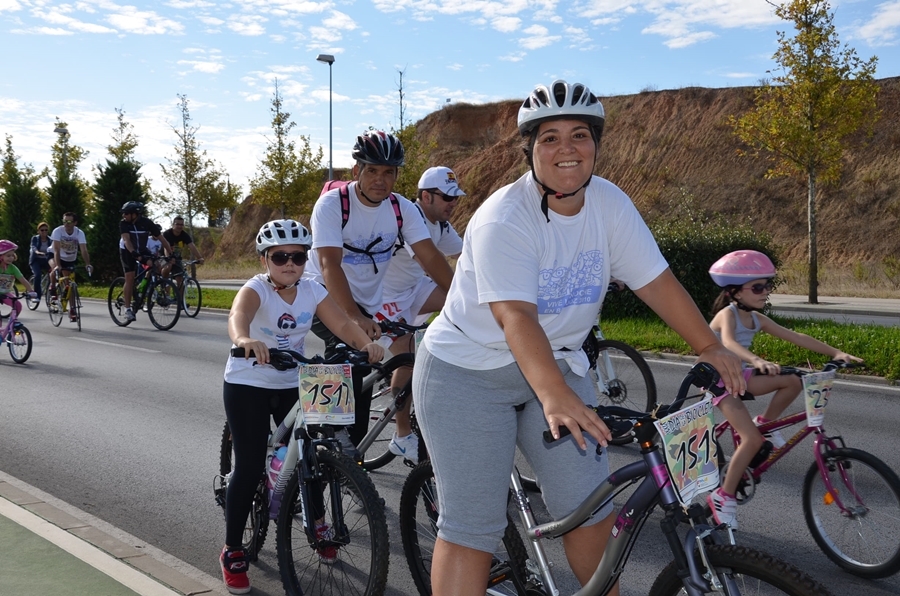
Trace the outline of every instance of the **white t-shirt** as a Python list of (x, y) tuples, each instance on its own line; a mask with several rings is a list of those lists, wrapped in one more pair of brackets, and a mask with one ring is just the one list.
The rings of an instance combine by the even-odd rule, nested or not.
[(155, 238), (150, 237), (147, 241), (147, 248), (150, 253), (155, 256), (162, 254), (162, 245), (161, 241)]
[(79, 245), (86, 244), (86, 238), (84, 232), (75, 225), (72, 235), (67, 233), (63, 224), (54, 229), (50, 236), (50, 240), (59, 242), (59, 250), (60, 254), (55, 256), (63, 261), (71, 262), (76, 260), (79, 252)]
[(590, 329), (596, 322), (611, 275), (637, 290), (657, 278), (668, 267), (649, 230), (628, 196), (612, 183), (595, 176), (587, 188), (584, 208), (575, 216), (562, 216), (548, 209), (549, 223), (540, 208), (542, 194), (529, 171), (514, 183), (497, 191), (480, 206), (467, 226), (464, 245), (444, 308), (428, 329), (424, 341), (429, 351), (449, 364), (479, 370), (490, 370), (514, 363), (514, 357), (489, 307), (490, 302), (515, 300), (537, 304), (540, 322), (558, 359), (566, 359), (575, 372), (582, 374), (587, 370), (587, 360), (580, 348)]
[[(327, 296), (327, 292), (321, 284), (303, 278), (297, 288), (297, 294), (292, 304), (288, 304), (266, 281), (265, 274), (258, 274), (246, 282), (245, 286), (257, 292), (260, 298), (260, 306), (250, 324), (249, 334), (251, 338), (263, 341), (269, 348), (290, 349), (304, 354), (304, 340), (312, 324), (312, 319), (318, 304)], [(298, 370), (279, 371), (269, 366), (256, 365), (254, 359), (228, 357), (224, 377), (228, 383), (275, 389), (299, 387)]]
[[(390, 262), (389, 268), (384, 280), (384, 301), (388, 302), (392, 296), (397, 296), (415, 287), (425, 275), (424, 271), (413, 257), (414, 251), (407, 242), (404, 249), (396, 252)], [(461, 251), (463, 243), (455, 229), (447, 221), (443, 226), (440, 222), (432, 223), (427, 219), (418, 203), (413, 203), (423, 220), (436, 247), (446, 256), (458, 255)]]
[[(354, 300), (372, 315), (382, 307), (383, 280), (396, 243), (398, 228), (396, 215), (390, 200), (386, 199), (377, 206), (372, 207), (362, 204), (356, 194), (356, 182), (348, 186), (349, 198), (349, 219), (342, 231), (340, 189), (335, 189), (321, 196), (315, 203), (310, 221), (313, 237), (313, 247), (303, 276), (324, 284), (316, 250), (321, 247), (343, 247), (342, 267)], [(403, 222), (402, 233), (405, 243), (413, 244), (430, 237), (421, 216), (413, 204), (401, 195), (397, 195)], [(363, 250), (368, 248), (372, 256), (343, 249), (344, 244)]]

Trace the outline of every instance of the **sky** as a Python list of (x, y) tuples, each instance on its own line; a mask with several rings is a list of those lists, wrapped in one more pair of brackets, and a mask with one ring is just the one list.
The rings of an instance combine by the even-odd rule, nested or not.
[[(791, 31), (790, 24), (778, 20), (767, 0), (244, 0), (232, 3), (203, 0), (173, 0), (130, 4), (111, 0), (0, 0), (0, 140), (10, 134), (15, 152), (38, 171), (49, 165), (56, 117), (69, 124), (70, 142), (90, 151), (78, 173), (92, 183), (96, 164), (105, 163), (118, 108), (123, 110), (140, 141), (136, 154), (155, 190), (165, 190), (160, 166), (174, 155), (174, 126), (181, 125), (177, 94), (186, 95), (200, 145), (246, 193), (271, 136), (271, 102), (276, 79), (296, 134), (307, 135), (314, 148), (324, 147), (324, 166), (332, 150), (335, 168), (350, 166), (353, 141), (363, 130), (400, 128), (398, 85), (402, 74), (406, 122), (415, 121), (451, 102), (481, 103), (524, 98), (535, 85), (561, 79), (583, 82), (600, 97), (693, 86), (720, 88), (755, 85), (773, 69), (778, 31)], [(831, 4), (840, 41), (855, 48), (862, 59), (878, 56), (877, 78), (900, 76), (900, 0), (835, 0)], [(334, 55), (329, 88), (329, 66), (315, 60), (319, 53)], [(329, 146), (329, 95), (333, 101), (333, 145)]]

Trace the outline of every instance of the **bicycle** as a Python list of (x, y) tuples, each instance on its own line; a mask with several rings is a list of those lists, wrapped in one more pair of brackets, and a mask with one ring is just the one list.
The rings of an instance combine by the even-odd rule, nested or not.
[[(50, 319), (53, 325), (59, 327), (65, 314), (69, 314), (70, 322), (77, 323), (77, 330), (81, 332), (81, 302), (74, 270), (70, 270), (67, 274), (61, 276), (57, 275), (57, 282), (54, 296), (48, 289), (46, 300)], [(87, 269), (89, 277), (92, 272)]]
[[(272, 491), (267, 488), (265, 473), (260, 479), (244, 534), (243, 547), (252, 561), (256, 560), (266, 538), (270, 519), (276, 519), (276, 548), (283, 587), (288, 595), (342, 593), (378, 595), (383, 593), (387, 582), (389, 555), (388, 532), (383, 502), (370, 478), (356, 462), (341, 453), (341, 443), (334, 437), (333, 426), (308, 427), (299, 400), (270, 437), (268, 447), (269, 459), (280, 444), (286, 444), (287, 452)], [(338, 354), (327, 362), (322, 357), (306, 358), (294, 351), (271, 349), (270, 364), (281, 371), (296, 368), (298, 364), (337, 363), (349, 362), (359, 366), (367, 365), (367, 354), (360, 352)], [(224, 509), (227, 486), (234, 466), (230, 430), (226, 422), (220, 452), (220, 475), (215, 478), (214, 490), (215, 502)], [(327, 548), (337, 549), (337, 559), (322, 573), (317, 552)], [(330, 526), (333, 536), (316, 536), (316, 521), (324, 521)], [(244, 348), (233, 348), (231, 354), (235, 357), (244, 357)]]
[[(134, 314), (141, 310), (146, 311), (152, 324), (159, 330), (170, 330), (177, 322), (181, 313), (181, 300), (176, 284), (170, 279), (163, 278), (151, 261), (150, 265), (142, 264), (134, 279), (131, 308)], [(124, 316), (128, 307), (124, 300), (125, 277), (118, 277), (111, 283), (108, 294), (108, 308), (111, 318), (119, 326), (124, 327), (132, 323)]]
[[(36, 293), (32, 296), (25, 295), (26, 305), (30, 311), (35, 311), (40, 305), (41, 299)], [(49, 275), (41, 275), (41, 296), (46, 300), (49, 287)], [(36, 289), (34, 275), (29, 277), (29, 283)]]
[[(802, 500), (805, 521), (816, 543), (829, 559), (845, 570), (855, 575), (871, 579), (888, 577), (900, 571), (900, 477), (886, 464), (874, 455), (861, 450), (847, 447), (842, 436), (829, 436), (824, 429), (824, 408), (828, 401), (829, 389), (819, 394), (823, 419), (810, 424), (806, 410), (758, 425), (762, 433), (779, 431), (800, 423), (807, 423), (780, 448), (767, 452), (772, 443), (765, 444), (759, 459), (766, 458), (754, 467), (748, 467), (739, 484), (736, 493), (738, 504), (745, 504), (752, 499), (763, 474), (807, 436), (815, 434), (813, 448), (815, 459), (804, 478)], [(729, 447), (738, 448), (740, 437), (726, 420), (716, 426), (715, 435), (720, 444), (727, 432), (731, 434), (731, 441), (724, 440)], [(827, 373), (857, 366), (843, 361), (829, 361), (821, 371)], [(804, 378), (814, 372), (791, 367), (781, 367), (781, 374), (794, 374)], [(720, 464), (725, 464), (724, 450), (720, 449)], [(745, 394), (744, 399), (753, 399), (753, 395)]]
[[(31, 355), (33, 343), (31, 334), (25, 325), (18, 321), (15, 306), (8, 315), (4, 315), (8, 318), (5, 327), (2, 323), (3, 315), (0, 313), (0, 344), (6, 341), (12, 360), (19, 364), (24, 364)], [(19, 300), (21, 295), (16, 287), (14, 299)]]
[[(200, 260), (181, 261), (179, 258), (176, 262), (176, 266), (180, 266), (180, 272), (172, 275), (173, 278), (178, 277), (182, 278), (179, 289), (182, 299), (182, 307), (185, 315), (191, 318), (196, 317), (199, 313), (202, 303), (202, 293), (200, 285), (193, 273), (196, 264), (200, 263)], [(190, 267), (190, 273), (186, 267)]]
[[(541, 539), (558, 538), (582, 524), (625, 489), (640, 483), (620, 510), (602, 559), (592, 578), (577, 594), (581, 596), (606, 595), (617, 581), (645, 522), (658, 505), (665, 511), (660, 527), (675, 558), (657, 577), (650, 591), (651, 596), (722, 594), (728, 595), (770, 593), (774, 590), (793, 595), (828, 595), (829, 591), (810, 577), (792, 566), (764, 553), (733, 544), (732, 533), (725, 526), (711, 527), (702, 504), (683, 506), (673, 484), (674, 473), (665, 471), (667, 464), (657, 443), (658, 437), (653, 422), (679, 409), (691, 385), (713, 387), (719, 375), (707, 363), (694, 366), (683, 381), (676, 400), (669, 406), (658, 406), (651, 413), (614, 406), (594, 408), (616, 436), (633, 431), (641, 448), (641, 460), (627, 465), (610, 474), (575, 511), (562, 519), (537, 525), (516, 469), (511, 474), (511, 498), (518, 511), (533, 553), (530, 559), (520, 534), (509, 520), (503, 540), (504, 552), (495, 554), (486, 593), (531, 596), (559, 593)], [(434, 498), (435, 490), (431, 462), (423, 462), (410, 475), (401, 492), (400, 521), (404, 552), (419, 593), (429, 596), (431, 562), (439, 505)], [(697, 451), (698, 461), (715, 460), (714, 443), (707, 439), (704, 452)], [(677, 531), (682, 524), (689, 526), (681, 535)], [(553, 441), (548, 431), (544, 431), (544, 440)]]

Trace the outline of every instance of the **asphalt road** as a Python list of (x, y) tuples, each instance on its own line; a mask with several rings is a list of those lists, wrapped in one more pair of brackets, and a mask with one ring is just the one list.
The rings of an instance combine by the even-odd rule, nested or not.
[[(65, 321), (55, 329), (44, 311), (26, 312), (23, 319), (34, 335), (34, 351), (26, 367), (13, 364), (4, 346), (0, 352), (0, 469), (96, 516), (210, 575), (210, 585), (220, 585), (217, 557), (223, 541), (223, 518), (212, 497), (213, 478), (218, 468), (218, 447), (224, 416), (221, 403), (221, 380), (228, 343), (224, 313), (202, 312), (197, 319), (182, 318), (171, 332), (155, 331), (143, 312), (129, 328), (114, 327), (102, 302), (85, 301), (83, 330), (80, 334)], [(900, 594), (900, 577), (872, 582), (858, 579), (841, 571), (819, 551), (805, 527), (800, 502), (801, 481), (812, 460), (811, 442), (802, 444), (766, 476), (755, 499), (740, 510), (739, 542), (773, 553), (816, 575), (838, 594)], [(828, 411), (827, 429), (842, 434), (850, 445), (876, 454), (899, 471), (896, 422), (900, 417), (900, 389), (877, 385), (839, 382)], [(391, 542), (390, 595), (414, 594), (400, 543), (396, 515), (400, 488), (409, 469), (396, 461), (372, 476), (388, 508)], [(623, 577), (623, 595), (646, 594), (654, 578), (669, 559), (654, 514), (639, 540)], [(258, 567), (250, 570), (255, 594), (282, 594), (272, 532)], [(686, 369), (686, 363), (651, 362), (662, 395), (672, 395)], [(574, 584), (557, 543), (551, 551), (562, 586), (569, 588)], [(611, 449), (612, 466), (619, 466), (636, 458), (634, 446)]]

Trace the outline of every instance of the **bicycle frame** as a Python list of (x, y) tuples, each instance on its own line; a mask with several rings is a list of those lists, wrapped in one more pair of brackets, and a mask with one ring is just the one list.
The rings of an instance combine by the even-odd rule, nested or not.
[[(383, 430), (389, 423), (398, 410), (405, 406), (407, 400), (411, 393), (410, 383), (406, 383), (408, 384), (397, 394), (381, 417), (369, 429), (365, 436), (357, 446), (358, 451), (363, 455), (368, 450)], [(413, 365), (414, 361), (414, 355), (410, 353), (402, 353), (392, 358), (388, 363), (399, 362), (403, 362), (400, 366)], [(372, 388), (375, 382), (381, 378), (378, 374), (370, 374), (363, 381), (361, 393)]]

